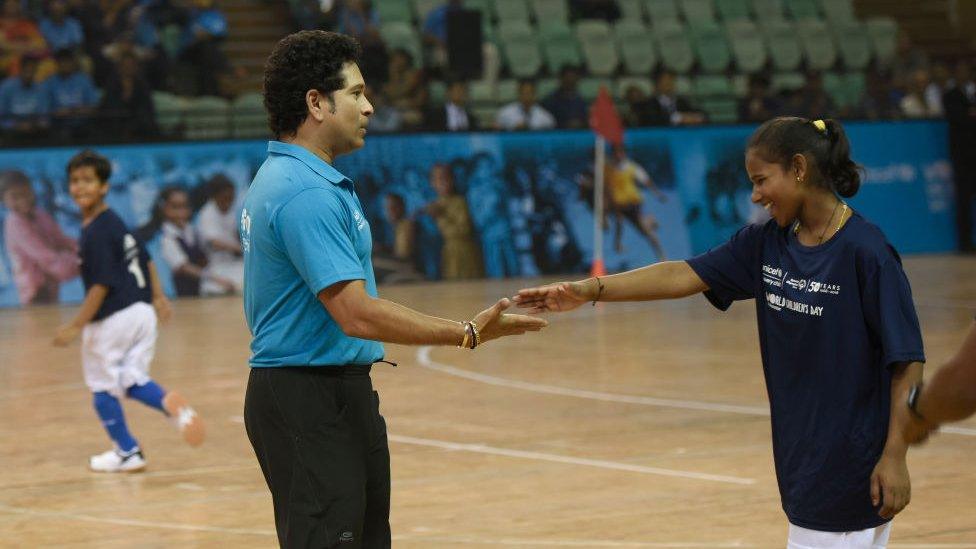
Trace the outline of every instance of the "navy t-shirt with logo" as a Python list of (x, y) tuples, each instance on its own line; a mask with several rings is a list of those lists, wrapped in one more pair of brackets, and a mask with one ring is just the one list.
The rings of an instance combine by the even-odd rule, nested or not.
[(96, 283), (108, 287), (107, 295), (92, 321), (101, 320), (139, 301), (152, 303), (148, 264), (150, 258), (144, 247), (129, 231), (122, 219), (110, 208), (101, 213), (81, 230), (79, 253), (81, 260), (81, 274), (86, 292)]
[(870, 499), (870, 477), (886, 443), (890, 412), (892, 364), (902, 362), (924, 361), (922, 339), (908, 281), (902, 269), (900, 257), (878, 228), (855, 213), (834, 237), (819, 246), (802, 246), (791, 229), (778, 227), (774, 221), (742, 228), (727, 242), (687, 262), (709, 287), (706, 296), (718, 309), (726, 310), (733, 301), (756, 298), (760, 347), (770, 404), (775, 465), (783, 507), (792, 525), (820, 531), (857, 531), (885, 524)]

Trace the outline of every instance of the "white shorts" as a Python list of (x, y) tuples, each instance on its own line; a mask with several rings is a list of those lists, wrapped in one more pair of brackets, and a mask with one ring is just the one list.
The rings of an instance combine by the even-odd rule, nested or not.
[(790, 524), (787, 549), (885, 549), (890, 536), (892, 523), (890, 522), (878, 527), (854, 532), (825, 532), (806, 529)]
[(83, 328), (81, 349), (83, 371), (86, 384), (92, 392), (107, 392), (117, 397), (122, 397), (127, 389), (134, 385), (143, 385), (150, 380), (148, 373), (153, 356), (157, 334), (157, 318), (153, 306), (143, 302), (138, 302), (99, 321), (89, 323)]

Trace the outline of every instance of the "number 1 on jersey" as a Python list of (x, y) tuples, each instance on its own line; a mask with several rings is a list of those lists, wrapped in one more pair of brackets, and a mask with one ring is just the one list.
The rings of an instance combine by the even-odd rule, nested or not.
[(128, 271), (131, 272), (136, 279), (138, 288), (145, 288), (146, 284), (145, 277), (141, 268), (139, 264), (139, 260), (138, 256), (132, 259), (129, 263), (128, 267)]

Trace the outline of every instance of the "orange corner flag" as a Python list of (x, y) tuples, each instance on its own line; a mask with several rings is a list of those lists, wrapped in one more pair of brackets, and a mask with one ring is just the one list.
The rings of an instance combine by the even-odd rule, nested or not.
[(622, 143), (623, 139), (623, 124), (616, 110), (615, 106), (606, 86), (601, 86), (597, 97), (590, 109), (589, 123), (594, 132), (600, 135), (608, 142), (614, 145), (618, 145)]

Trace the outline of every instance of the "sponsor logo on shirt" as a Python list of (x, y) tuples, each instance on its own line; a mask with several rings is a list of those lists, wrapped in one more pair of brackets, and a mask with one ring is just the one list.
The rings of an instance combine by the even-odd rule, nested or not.
[(781, 268), (774, 268), (767, 265), (763, 265), (762, 272), (763, 279), (766, 284), (777, 287), (782, 287), (785, 279), (788, 273), (784, 272)]
[(807, 286), (809, 282), (805, 279), (799, 279), (791, 278), (786, 281), (787, 285), (797, 290), (803, 291)]
[(781, 311), (784, 309), (796, 312), (802, 314), (806, 314), (819, 317), (823, 315), (824, 306), (812, 306), (808, 304), (794, 301), (771, 292), (766, 292), (766, 301), (768, 307), (775, 311)]
[(840, 291), (840, 285), (830, 284), (818, 281), (810, 281), (807, 292), (814, 293), (821, 293), (833, 295), (838, 295)]
[(251, 218), (246, 208), (242, 210), (240, 226), (242, 250), (245, 252), (249, 251), (250, 244)]
[(361, 231), (365, 229), (367, 222), (363, 215), (357, 209), (354, 213), (354, 219), (357, 225), (357, 229)]

